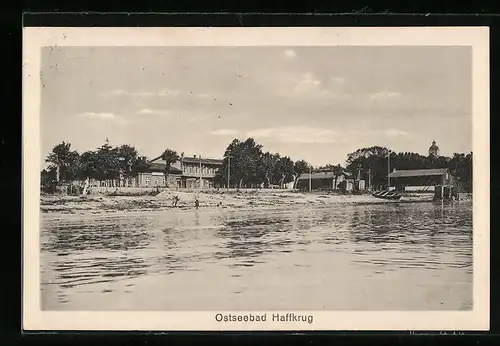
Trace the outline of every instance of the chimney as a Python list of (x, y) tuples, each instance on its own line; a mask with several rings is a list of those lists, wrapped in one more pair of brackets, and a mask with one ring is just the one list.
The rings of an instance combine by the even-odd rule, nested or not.
[(196, 160), (197, 155), (196, 154), (192, 156), (195, 158)]

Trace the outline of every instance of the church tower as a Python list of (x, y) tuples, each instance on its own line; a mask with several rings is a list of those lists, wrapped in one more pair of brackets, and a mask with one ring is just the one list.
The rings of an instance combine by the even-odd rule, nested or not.
[(436, 140), (435, 142), (433, 139), (432, 144), (429, 149), (429, 156), (435, 156), (435, 157), (439, 156), (439, 148), (436, 144)]

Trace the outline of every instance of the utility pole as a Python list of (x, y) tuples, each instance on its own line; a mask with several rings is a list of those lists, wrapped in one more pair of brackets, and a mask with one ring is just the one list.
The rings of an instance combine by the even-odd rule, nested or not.
[(369, 168), (368, 177), (368, 189), (371, 190), (371, 167)]
[(310, 165), (309, 170), (309, 190), (311, 193), (312, 189), (312, 165)]
[(388, 154), (388, 177), (387, 175), (388, 183), (388, 187), (387, 189), (389, 192), (390, 188), (390, 155), (391, 151), (389, 149)]
[(357, 189), (358, 191), (361, 190), (360, 187), (361, 183), (360, 185), (361, 177), (361, 171), (362, 165), (360, 164), (358, 164), (358, 168), (357, 181)]
[(230, 168), (231, 156), (228, 156), (228, 167), (227, 182), (227, 189), (229, 189), (230, 185)]
[(200, 184), (199, 184), (200, 186), (200, 190), (202, 187), (202, 158), (200, 153), (199, 169)]

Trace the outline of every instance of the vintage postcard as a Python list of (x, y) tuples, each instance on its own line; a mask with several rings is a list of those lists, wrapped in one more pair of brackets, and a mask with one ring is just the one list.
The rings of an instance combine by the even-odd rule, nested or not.
[(489, 330), (489, 30), (485, 27), (339, 28), (63, 28), (29, 27), (24, 28), (23, 99), (23, 324), (24, 330), (146, 330), (150, 331), (271, 330)]

